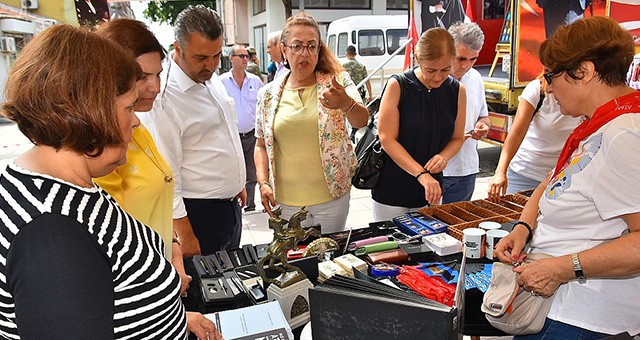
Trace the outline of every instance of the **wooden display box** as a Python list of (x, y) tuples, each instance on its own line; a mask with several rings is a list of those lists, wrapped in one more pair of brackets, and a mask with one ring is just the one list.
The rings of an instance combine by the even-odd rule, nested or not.
[(449, 226), (449, 234), (457, 239), (462, 240), (462, 231), (467, 228), (477, 228), (480, 222), (491, 221), (501, 223), (505, 223), (518, 218), (528, 200), (527, 196), (517, 193), (503, 196), (499, 202), (493, 202), (486, 200), (480, 200), (459, 202), (419, 209), (419, 213), (435, 218), (448, 224)]

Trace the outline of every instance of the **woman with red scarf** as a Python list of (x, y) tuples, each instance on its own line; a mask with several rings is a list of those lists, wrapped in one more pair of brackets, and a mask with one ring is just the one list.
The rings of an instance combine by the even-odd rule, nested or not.
[[(510, 235), (502, 239), (495, 249), (501, 262), (523, 265), (513, 267), (519, 274), (518, 283), (534, 295), (550, 296), (553, 302), (542, 330), (536, 334), (516, 337), (516, 339), (595, 339), (625, 332), (634, 335), (640, 333), (640, 207), (640, 114), (640, 93), (625, 85), (627, 70), (633, 59), (634, 45), (631, 35), (609, 17), (590, 17), (561, 28), (541, 46), (540, 58), (546, 69), (545, 77), (564, 115), (586, 118), (568, 138), (554, 169), (535, 191)], [(553, 258), (524, 263), (526, 242), (530, 248), (529, 253), (549, 253)]]

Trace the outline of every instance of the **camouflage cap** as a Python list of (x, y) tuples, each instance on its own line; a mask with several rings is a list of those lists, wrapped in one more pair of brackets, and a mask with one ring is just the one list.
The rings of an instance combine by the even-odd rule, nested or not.
[(248, 46), (247, 49), (248, 54), (256, 54), (256, 51), (254, 47), (250, 46)]

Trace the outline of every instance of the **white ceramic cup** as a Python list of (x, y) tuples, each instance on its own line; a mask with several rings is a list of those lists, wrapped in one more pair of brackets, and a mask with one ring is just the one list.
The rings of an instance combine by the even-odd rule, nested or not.
[(467, 258), (481, 258), (484, 254), (484, 238), (486, 231), (482, 229), (478, 228), (467, 228), (463, 230), (463, 234), (464, 252)]
[(494, 258), (494, 253), (495, 247), (500, 240), (505, 237), (510, 233), (508, 231), (500, 229), (494, 229), (487, 231), (486, 236), (486, 257), (491, 260), (495, 259)]
[(497, 222), (489, 221), (479, 222), (479, 228), (486, 230), (486, 231), (499, 229), (501, 228), (501, 224)]

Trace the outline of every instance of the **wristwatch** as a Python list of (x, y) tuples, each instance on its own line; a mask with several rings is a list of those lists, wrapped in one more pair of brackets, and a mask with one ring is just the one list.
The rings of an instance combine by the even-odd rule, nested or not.
[(586, 283), (586, 278), (584, 275), (583, 270), (579, 261), (578, 254), (574, 252), (571, 256), (575, 275), (578, 280), (580, 284)]

